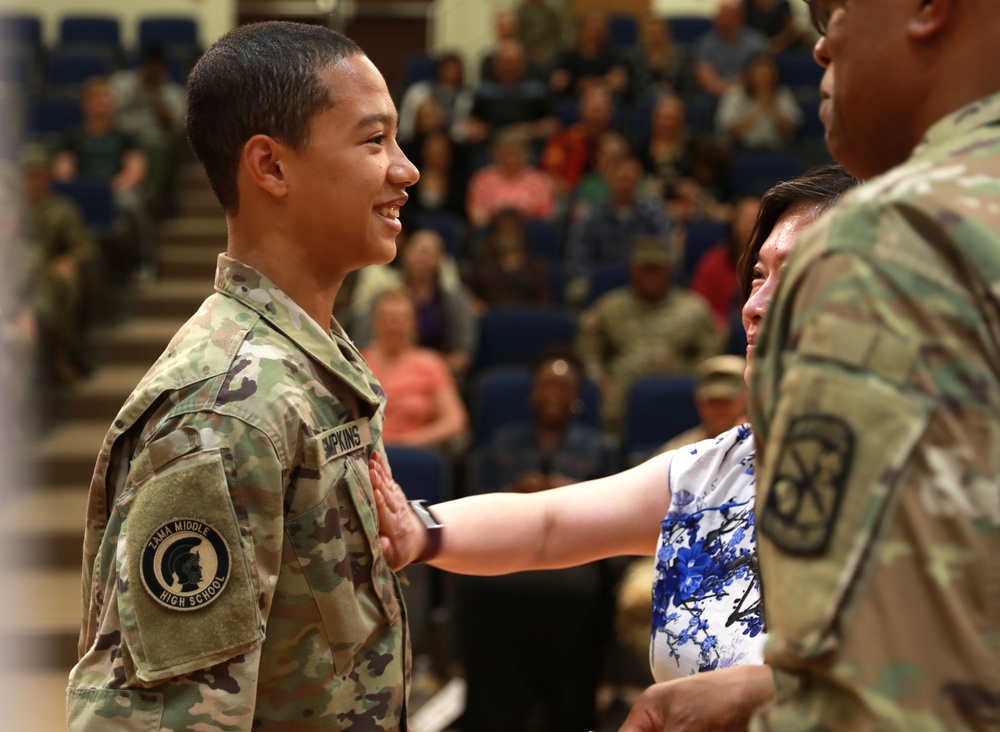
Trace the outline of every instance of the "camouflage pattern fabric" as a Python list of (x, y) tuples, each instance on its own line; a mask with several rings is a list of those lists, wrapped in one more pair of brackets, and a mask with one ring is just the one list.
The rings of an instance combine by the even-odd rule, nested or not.
[(677, 289), (671, 290), (662, 300), (655, 302), (644, 301), (635, 295), (630, 286), (607, 293), (581, 314), (576, 347), (590, 377), (609, 385), (609, 390), (603, 393), (601, 408), (607, 429), (616, 430), (622, 418), (629, 387), (640, 378), (664, 375), (692, 374), (703, 360), (720, 352), (721, 344), (708, 306), (700, 296)]
[(785, 272), (756, 353), (752, 402), (754, 431), (764, 453), (757, 500), (758, 540), (769, 640), (765, 659), (776, 669), (777, 700), (757, 713), (753, 730), (956, 731), (1000, 729), (1000, 179), (1000, 94), (963, 109), (935, 124), (907, 162), (852, 192), (803, 236)]
[(382, 453), (381, 430), (384, 396), (356, 349), (334, 321), (332, 338), (271, 282), (252, 269), (221, 254), (213, 294), (179, 332), (121, 409), (101, 449), (90, 490), (83, 573), (84, 626), (68, 692), (69, 729), (218, 730), (405, 730), (410, 657), (406, 619), (398, 582), (382, 556), (367, 463), (372, 450)]

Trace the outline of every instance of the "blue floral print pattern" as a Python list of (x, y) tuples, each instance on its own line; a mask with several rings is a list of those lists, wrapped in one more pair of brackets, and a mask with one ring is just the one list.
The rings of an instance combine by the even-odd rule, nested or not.
[(748, 425), (742, 425), (717, 437), (680, 450), (673, 457), (670, 472), (672, 495), (670, 510), (662, 522), (654, 569), (651, 662), (656, 681), (743, 663), (761, 663), (764, 638), (756, 553), (754, 513), (753, 439)]

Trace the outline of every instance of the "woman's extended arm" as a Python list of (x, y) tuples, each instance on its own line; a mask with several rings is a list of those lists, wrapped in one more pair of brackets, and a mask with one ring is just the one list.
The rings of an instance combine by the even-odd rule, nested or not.
[[(572, 566), (615, 555), (651, 555), (655, 549), (660, 523), (669, 508), (670, 496), (668, 476), (671, 453), (666, 453), (616, 475), (532, 494), (497, 493), (467, 497), (432, 506), (435, 514), (444, 526), (441, 551), (430, 563), (439, 568), (463, 574), (495, 575), (532, 569), (548, 569)], [(408, 505), (404, 494), (381, 460), (373, 459), (370, 466), (381, 527), (381, 545), (391, 568), (399, 570), (420, 555), (426, 541), (425, 530)]]

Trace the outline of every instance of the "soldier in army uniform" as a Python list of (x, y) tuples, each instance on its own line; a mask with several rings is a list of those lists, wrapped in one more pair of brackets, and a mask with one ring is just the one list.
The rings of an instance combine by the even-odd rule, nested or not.
[(617, 431), (623, 416), (628, 389), (640, 378), (662, 375), (693, 373), (701, 362), (720, 351), (721, 345), (708, 304), (698, 295), (671, 286), (672, 256), (667, 244), (656, 237), (641, 234), (633, 240), (630, 253), (629, 284), (605, 294), (581, 314), (576, 347), (590, 377), (598, 381), (602, 388), (602, 416), (609, 431)]
[(237, 27), (206, 52), (189, 77), (188, 136), (228, 217), (228, 251), (219, 257), (214, 293), (181, 329), (126, 402), (102, 445), (90, 490), (83, 576), (84, 624), (68, 692), (69, 729), (191, 730), (405, 730), (409, 661), (408, 629), (398, 581), (382, 556), (367, 464), (382, 448), (383, 393), (355, 347), (330, 315), (338, 288), (347, 271), (394, 258), (399, 209), (419, 175), (395, 143), (396, 111), (381, 74), (355, 43), (326, 28), (275, 22)]
[(812, 0), (811, 7), (821, 37), (814, 54), (824, 68), (820, 113), (832, 154), (866, 183), (805, 233), (789, 263), (756, 350), (751, 408), (761, 467), (757, 502), (758, 542), (769, 639), (766, 659), (776, 670), (777, 698), (758, 712), (751, 730), (952, 730), (1000, 730), (1000, 65), (990, 62), (1000, 44), (1000, 14), (995, 0)]

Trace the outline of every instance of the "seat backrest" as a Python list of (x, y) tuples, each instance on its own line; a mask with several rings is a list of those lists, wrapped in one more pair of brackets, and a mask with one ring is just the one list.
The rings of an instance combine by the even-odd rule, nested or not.
[(144, 48), (151, 46), (198, 47), (198, 29), (197, 22), (192, 18), (176, 16), (149, 16), (140, 20), (138, 26), (139, 47)]
[(114, 219), (114, 211), (113, 194), (109, 182), (89, 179), (77, 179), (69, 181), (54, 181), (51, 185), (53, 192), (63, 195), (75, 201), (82, 209), (87, 225), (99, 233), (108, 230), (112, 227)]
[(685, 233), (684, 258), (684, 268), (689, 277), (693, 274), (698, 263), (703, 255), (711, 248), (722, 241), (726, 237), (727, 224), (723, 222), (704, 221), (689, 224)]
[(51, 138), (62, 134), (72, 127), (82, 122), (82, 110), (78, 99), (58, 97), (39, 97), (27, 103), (27, 119), (26, 130), (31, 138)]
[(111, 70), (107, 56), (100, 53), (78, 50), (66, 50), (51, 53), (46, 64), (45, 85), (51, 91), (57, 91), (66, 87), (78, 87), (90, 78), (97, 76), (106, 76)]
[(638, 42), (638, 19), (633, 15), (621, 13), (612, 13), (607, 18), (610, 42), (618, 49), (630, 49), (636, 46)]
[(684, 47), (694, 45), (707, 31), (711, 29), (712, 23), (711, 19), (706, 16), (675, 15), (667, 17), (668, 23), (672, 38), (677, 45)]
[(486, 312), (479, 320), (479, 335), (475, 366), (476, 371), (502, 365), (529, 364), (535, 356), (547, 346), (555, 344), (571, 345), (576, 335), (577, 326), (575, 318), (567, 312), (541, 308), (499, 308)]
[(42, 23), (38, 16), (29, 14), (7, 13), (0, 13), (0, 42), (6, 43), (16, 43), (38, 49), (42, 47)]
[(623, 426), (622, 443), (623, 456), (627, 457), (651, 452), (668, 440), (686, 430), (698, 425), (700, 421), (694, 399), (696, 380), (690, 376), (664, 376), (642, 379), (633, 384), (627, 395)]
[(432, 504), (450, 497), (449, 483), (445, 458), (440, 454), (431, 450), (413, 447), (385, 445), (385, 451), (393, 478), (402, 488), (409, 500), (426, 500)]
[(613, 263), (604, 265), (596, 269), (590, 276), (587, 297), (588, 304), (593, 302), (609, 292), (627, 285), (629, 281), (629, 265), (625, 263)]
[(765, 151), (742, 151), (735, 156), (731, 174), (731, 185), (736, 195), (761, 195), (777, 183), (793, 179), (805, 172), (803, 162), (789, 153)]
[(120, 25), (117, 18), (101, 16), (67, 15), (61, 19), (59, 29), (59, 41), (61, 45), (81, 44), (120, 47)]

